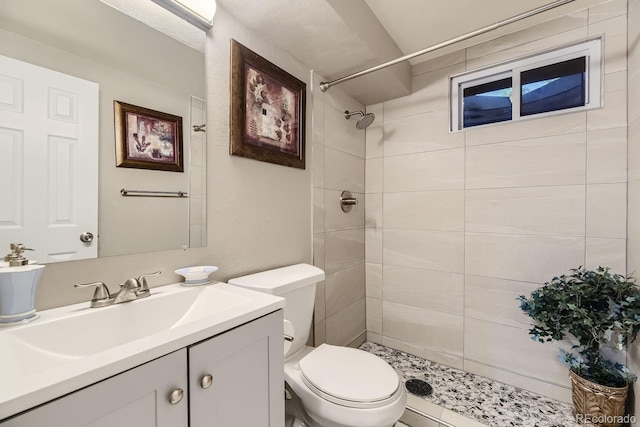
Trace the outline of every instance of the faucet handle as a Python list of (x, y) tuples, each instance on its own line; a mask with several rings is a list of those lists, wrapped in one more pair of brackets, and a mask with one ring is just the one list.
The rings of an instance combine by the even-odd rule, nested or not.
[(157, 272), (143, 274), (138, 277), (139, 287), (140, 288), (136, 291), (136, 295), (140, 298), (145, 297), (150, 295), (150, 291), (148, 286), (146, 277), (148, 276), (157, 275), (161, 274), (161, 271), (155, 271)]
[(75, 284), (74, 287), (77, 288), (82, 288), (92, 286), (96, 286), (90, 305), (93, 308), (106, 306), (112, 304), (113, 300), (106, 285), (102, 282), (91, 282), (93, 283), (81, 284)]

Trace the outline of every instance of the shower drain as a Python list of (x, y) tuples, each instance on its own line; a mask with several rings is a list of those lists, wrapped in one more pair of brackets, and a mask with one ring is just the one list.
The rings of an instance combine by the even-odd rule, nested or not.
[(408, 391), (413, 394), (420, 396), (429, 396), (432, 394), (433, 390), (432, 386), (425, 381), (418, 379), (410, 379), (405, 382), (405, 386)]

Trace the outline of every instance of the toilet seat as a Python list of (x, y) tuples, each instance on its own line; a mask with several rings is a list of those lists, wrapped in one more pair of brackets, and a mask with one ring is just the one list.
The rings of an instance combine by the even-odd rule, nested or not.
[(402, 390), (398, 376), (391, 366), (375, 355), (356, 349), (322, 344), (304, 357), (299, 362), (300, 376), (305, 385), (316, 394), (326, 400), (339, 405), (354, 408), (376, 408), (384, 406), (397, 399)]

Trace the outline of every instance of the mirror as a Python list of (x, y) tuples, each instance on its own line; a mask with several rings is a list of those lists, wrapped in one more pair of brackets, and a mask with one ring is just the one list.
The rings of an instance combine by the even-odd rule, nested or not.
[[(203, 128), (195, 132), (193, 126), (205, 125), (205, 75), (204, 54), (140, 22), (97, 0), (4, 0), (0, 12), (0, 55), (92, 82), (98, 84), (98, 160), (73, 159), (77, 163), (96, 168), (98, 172), (98, 195), (71, 193), (69, 205), (81, 204), (95, 198), (98, 204), (98, 230), (81, 230), (95, 235), (92, 242), (81, 242), (77, 232), (73, 239), (83, 245), (96, 245), (99, 257), (206, 246), (206, 140)], [(182, 117), (184, 172), (116, 167), (116, 142), (114, 128), (114, 100), (177, 116)], [(17, 232), (21, 227), (6, 221), (7, 207), (0, 210), (0, 250), (8, 249), (8, 239), (36, 246)], [(71, 251), (37, 252), (31, 258), (43, 263), (79, 259)], [(120, 194), (122, 189), (179, 193), (186, 192), (188, 197), (131, 197)], [(35, 205), (46, 207), (40, 195)], [(26, 193), (16, 196), (27, 200), (31, 195)], [(3, 95), (0, 83), (0, 109)], [(28, 175), (22, 181), (37, 179)], [(0, 129), (9, 125), (0, 123)], [(0, 150), (3, 141), (0, 134)]]

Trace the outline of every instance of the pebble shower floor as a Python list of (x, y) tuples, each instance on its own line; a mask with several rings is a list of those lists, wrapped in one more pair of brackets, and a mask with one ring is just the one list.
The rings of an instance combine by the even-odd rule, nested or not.
[(367, 341), (360, 348), (376, 355), (388, 362), (399, 374), (403, 382), (413, 378), (423, 379), (433, 387), (433, 393), (429, 396), (421, 398), (492, 427), (579, 427), (571, 413), (572, 405), (562, 402), (528, 391), (460, 370), (441, 365), (409, 354)]

